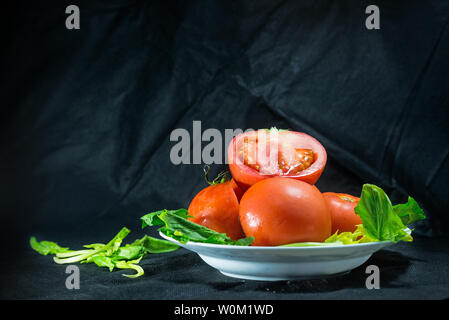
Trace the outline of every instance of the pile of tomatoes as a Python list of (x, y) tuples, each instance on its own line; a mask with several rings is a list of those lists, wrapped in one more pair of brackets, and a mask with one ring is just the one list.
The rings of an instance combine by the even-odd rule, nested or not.
[(191, 202), (188, 209), (192, 221), (221, 233), (226, 233), (233, 241), (245, 237), (254, 237), (253, 246), (274, 246), (299, 242), (321, 242), (336, 232), (354, 231), (361, 220), (353, 211), (360, 198), (351, 195), (340, 193), (321, 193), (315, 185), (326, 165), (327, 155), (325, 148), (314, 138), (304, 133), (273, 129), (261, 129), (240, 134), (233, 139), (228, 148), (228, 159), (232, 179), (218, 183), (213, 183), (198, 193)]

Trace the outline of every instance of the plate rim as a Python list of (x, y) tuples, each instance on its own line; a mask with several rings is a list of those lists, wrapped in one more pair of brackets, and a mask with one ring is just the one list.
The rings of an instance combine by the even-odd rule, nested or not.
[(318, 250), (342, 248), (353, 248), (370, 247), (372, 246), (393, 244), (395, 243), (391, 241), (379, 241), (362, 243), (354, 244), (344, 244), (332, 246), (310, 246), (298, 247), (276, 246), (247, 246), (229, 245), (217, 244), (205, 243), (190, 241), (183, 243), (179, 242), (179, 241), (164, 234), (160, 231), (158, 231), (160, 236), (165, 239), (181, 246), (195, 246), (207, 248), (215, 248), (235, 250), (248, 250), (252, 251), (261, 250), (265, 250), (269, 251), (273, 250), (297, 251), (298, 250)]

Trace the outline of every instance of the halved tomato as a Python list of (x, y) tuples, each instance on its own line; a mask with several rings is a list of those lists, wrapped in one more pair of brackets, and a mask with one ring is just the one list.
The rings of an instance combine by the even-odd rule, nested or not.
[(331, 214), (332, 222), (332, 233), (334, 233), (338, 230), (340, 232), (351, 232), (355, 231), (357, 225), (362, 223), (361, 218), (355, 213), (354, 209), (357, 205), (360, 199), (360, 198), (344, 193), (339, 193), (327, 192), (322, 194), (326, 201)]
[(327, 160), (327, 154), (325, 149), (318, 140), (305, 133), (285, 130), (279, 130), (274, 128), (247, 132), (238, 135), (233, 139), (228, 148), (228, 160), (231, 173), (237, 184), (245, 190), (257, 182), (269, 178), (277, 176), (286, 177), (304, 181), (310, 184), (315, 184), (325, 167)]

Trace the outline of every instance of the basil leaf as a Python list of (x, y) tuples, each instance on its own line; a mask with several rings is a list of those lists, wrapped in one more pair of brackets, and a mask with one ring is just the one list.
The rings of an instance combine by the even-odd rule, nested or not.
[(403, 204), (399, 204), (394, 206), (393, 207), (394, 212), (399, 216), (404, 225), (408, 225), (417, 221), (425, 219), (426, 217), (423, 210), (422, 209), (419, 205), (413, 198), (409, 196), (408, 199), (407, 203)]
[(382, 189), (374, 185), (364, 183), (360, 199), (354, 210), (361, 218), (364, 230), (367, 236), (375, 240), (396, 242), (400, 240), (407, 241), (412, 241), (412, 237), (405, 231), (406, 227), (399, 216), (395, 212), (389, 198)]

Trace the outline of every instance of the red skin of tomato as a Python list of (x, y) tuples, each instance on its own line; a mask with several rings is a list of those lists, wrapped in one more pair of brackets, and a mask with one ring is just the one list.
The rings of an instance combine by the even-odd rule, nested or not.
[(327, 192), (322, 194), (325, 199), (330, 211), (332, 219), (332, 234), (338, 230), (340, 234), (340, 232), (352, 232), (356, 230), (356, 225), (362, 224), (361, 218), (355, 213), (354, 209), (357, 205), (360, 199), (360, 198), (344, 193), (339, 193)]
[(238, 201), (240, 201), (244, 193), (244, 190), (236, 183), (234, 179), (231, 179), (230, 183), (232, 188), (234, 192), (237, 197)]
[[(233, 139), (228, 148), (228, 159), (230, 171), (233, 178), (240, 187), (244, 190), (246, 190), (255, 183), (265, 179), (274, 177), (278, 175), (261, 174), (260, 172), (244, 164), (238, 153), (240, 146), (245, 138), (256, 136), (258, 131), (250, 131), (238, 135)], [(284, 175), (283, 177), (304, 181), (310, 184), (315, 184), (321, 175), (327, 162), (327, 154), (325, 149), (319, 141), (307, 134), (293, 131), (287, 131), (279, 134), (280, 140), (282, 139), (282, 135), (289, 135), (294, 140), (304, 144), (304, 148), (313, 150), (314, 156), (314, 161), (310, 167), (293, 175)]]
[(298, 242), (322, 242), (331, 235), (331, 215), (322, 194), (315, 186), (302, 181), (283, 177), (275, 177), (260, 181), (249, 188), (244, 194), (240, 202), (240, 222), (244, 232), (247, 237), (253, 236), (255, 239), (252, 245), (257, 246), (274, 246)]
[(243, 193), (233, 180), (225, 182), (215, 185), (211, 185), (203, 189), (194, 197), (189, 206), (188, 211), (194, 218), (189, 218), (189, 220), (198, 224), (202, 225), (220, 233), (226, 233), (233, 241), (245, 237), (239, 221), (239, 199), (237, 193), (241, 197)]

